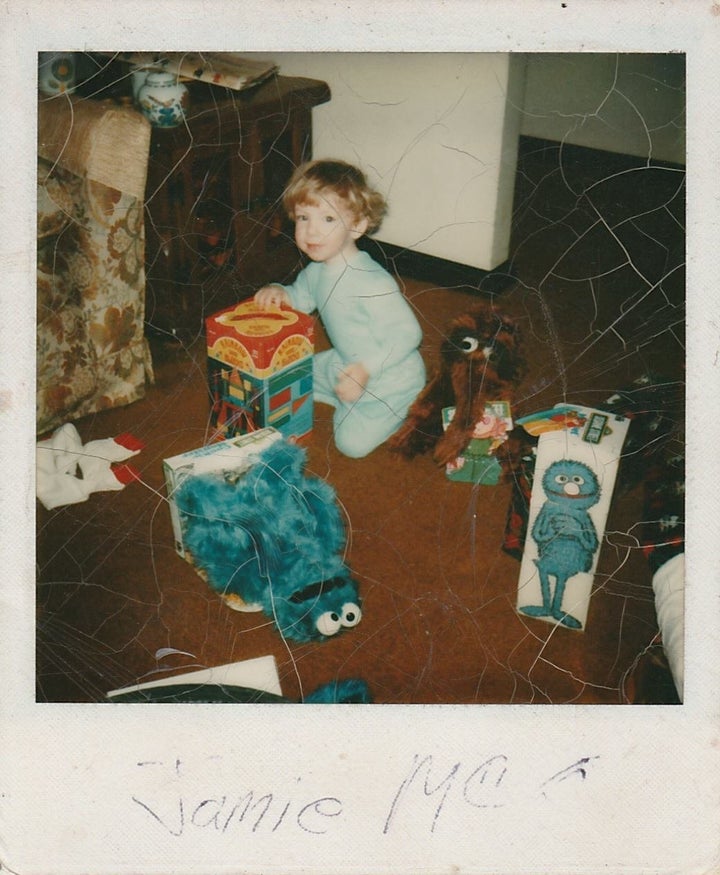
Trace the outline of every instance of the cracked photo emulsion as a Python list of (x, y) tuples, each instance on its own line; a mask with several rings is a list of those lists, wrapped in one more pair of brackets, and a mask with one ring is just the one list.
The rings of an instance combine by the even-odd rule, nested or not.
[(37, 703), (145, 702), (633, 705), (683, 702), (685, 457), (685, 55), (678, 53), (457, 54), (85, 52), (39, 53), (37, 251)]

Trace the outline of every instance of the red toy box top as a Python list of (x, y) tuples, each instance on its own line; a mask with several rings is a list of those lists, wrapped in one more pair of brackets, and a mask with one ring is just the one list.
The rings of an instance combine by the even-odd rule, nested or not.
[(206, 323), (208, 353), (210, 357), (254, 376), (264, 378), (313, 353), (314, 345), (314, 318), (289, 308), (263, 310), (250, 299), (227, 308), (207, 318)]

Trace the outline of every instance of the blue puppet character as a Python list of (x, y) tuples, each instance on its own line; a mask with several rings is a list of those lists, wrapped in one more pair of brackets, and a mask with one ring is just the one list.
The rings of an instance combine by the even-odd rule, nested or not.
[[(550, 465), (543, 476), (542, 484), (546, 499), (533, 525), (531, 534), (537, 545), (539, 557), (535, 562), (539, 573), (543, 605), (539, 606), (526, 606), (519, 608), (524, 614), (535, 617), (551, 617), (568, 628), (579, 629), (583, 626), (577, 619), (561, 610), (567, 580), (576, 574), (590, 571), (599, 542), (595, 526), (587, 510), (600, 500), (601, 490), (596, 475), (586, 464), (572, 460), (559, 460)], [(551, 592), (550, 577), (555, 577), (555, 590)]]
[(324, 640), (359, 623), (362, 616), (358, 587), (343, 559), (347, 537), (335, 490), (321, 478), (305, 474), (306, 451), (296, 445), (280, 440), (263, 451), (249, 471), (239, 476), (232, 471), (201, 475), (187, 479), (175, 494), (184, 532), (185, 547), (197, 569), (230, 608), (242, 611), (261, 611), (274, 622), (282, 636), (300, 642)]

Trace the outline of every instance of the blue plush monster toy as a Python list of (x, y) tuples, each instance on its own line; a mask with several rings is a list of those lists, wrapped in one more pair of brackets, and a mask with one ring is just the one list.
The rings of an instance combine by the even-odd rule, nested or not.
[(231, 472), (201, 475), (187, 479), (175, 495), (182, 520), (185, 547), (200, 572), (231, 608), (244, 611), (261, 611), (273, 620), (283, 636), (300, 642), (323, 640), (359, 623), (362, 615), (357, 585), (344, 562), (345, 530), (334, 489), (322, 479), (304, 474), (306, 451), (295, 445), (280, 440), (263, 451), (253, 466), (240, 476)]
[[(594, 555), (599, 545), (596, 528), (587, 510), (599, 501), (601, 492), (597, 477), (589, 467), (580, 461), (560, 460), (553, 463), (546, 469), (542, 482), (546, 499), (530, 532), (538, 547), (539, 558), (535, 560), (540, 579), (543, 606), (525, 606), (519, 609), (527, 615), (537, 617), (551, 617), (568, 628), (579, 629), (583, 626), (577, 619), (562, 610), (562, 602), (567, 582), (573, 575), (591, 570)], [(555, 578), (555, 590), (551, 596), (550, 576)]]

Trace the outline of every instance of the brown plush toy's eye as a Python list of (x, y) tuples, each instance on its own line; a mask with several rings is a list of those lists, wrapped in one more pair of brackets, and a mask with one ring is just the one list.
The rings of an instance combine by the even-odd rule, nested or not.
[(472, 336), (466, 336), (460, 341), (459, 346), (460, 350), (466, 353), (471, 353), (477, 350), (479, 346), (479, 342), (478, 339)]

